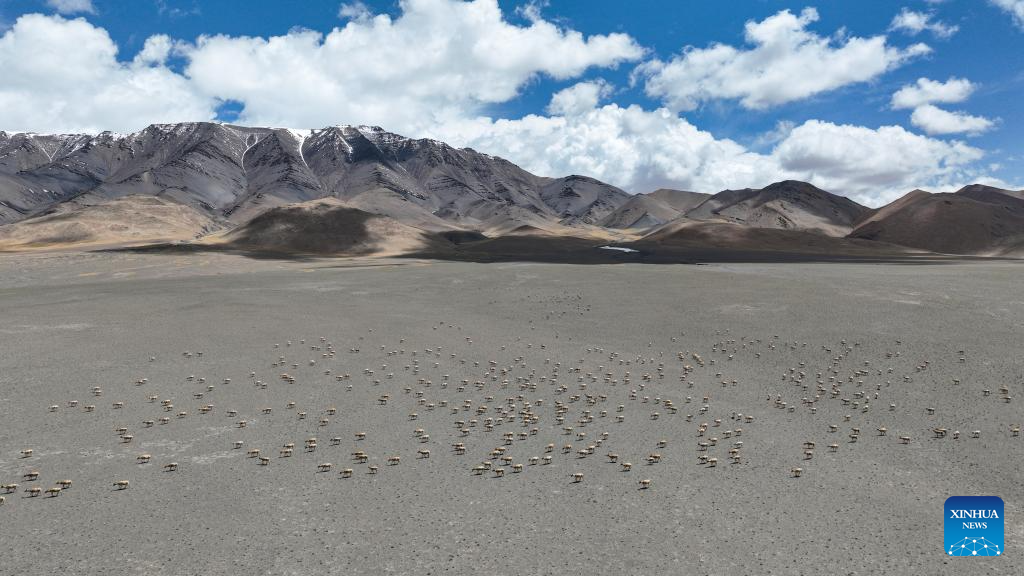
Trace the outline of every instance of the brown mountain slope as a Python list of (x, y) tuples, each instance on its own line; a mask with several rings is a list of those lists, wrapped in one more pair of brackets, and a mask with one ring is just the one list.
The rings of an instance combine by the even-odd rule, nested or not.
[(82, 205), (74, 202), (61, 204), (48, 213), (15, 223), (0, 227), (0, 250), (49, 249), (71, 247), (87, 247), (123, 245), (189, 240), (220, 228), (209, 216), (192, 207), (166, 198), (150, 196), (128, 196), (91, 205)]
[(859, 219), (853, 224), (854, 230), (858, 227), (871, 222), (880, 220), (910, 204), (931, 195), (931, 193), (920, 189), (916, 189), (888, 204), (878, 208), (865, 211)]
[(369, 213), (347, 205), (335, 199), (324, 199), (269, 209), (210, 243), (221, 247), (258, 252), (298, 254), (359, 256), (400, 254), (421, 249), (438, 239), (433, 234), (401, 223), (393, 219)]
[[(988, 191), (975, 190), (967, 194), (953, 193), (932, 194), (886, 211), (878, 218), (867, 220), (856, 228), (848, 237), (886, 242), (940, 253), (991, 256), (1021, 256), (1021, 248), (1024, 244), (1024, 202), (1011, 196), (995, 195)], [(984, 197), (985, 201), (975, 199), (971, 196)]]
[(906, 249), (888, 244), (863, 240), (833, 237), (813, 232), (772, 228), (756, 228), (728, 222), (702, 222), (681, 220), (669, 223), (655, 230), (630, 246), (657, 251), (658, 248), (709, 249), (737, 252), (772, 252), (794, 254), (818, 254), (834, 256), (895, 256), (908, 253)]
[(710, 198), (711, 194), (663, 188), (648, 193), (647, 196), (656, 200), (663, 202), (674, 209), (684, 213)]
[(1018, 200), (1024, 203), (1024, 190), (1020, 191), (1007, 190), (980, 184), (974, 184), (963, 187), (955, 194), (984, 202), (1003, 204), (1008, 202), (1013, 203), (1013, 200)]
[(688, 210), (695, 207), (711, 196), (706, 194), (666, 189), (660, 189), (648, 194), (638, 194), (632, 197), (625, 203), (609, 214), (599, 223), (604, 227), (621, 229), (639, 229), (657, 226), (681, 217)]
[(752, 227), (810, 231), (831, 236), (844, 236), (852, 230), (853, 224), (868, 209), (847, 198), (829, 193), (810, 184), (797, 181), (782, 181), (760, 189), (727, 190), (714, 195), (695, 208), (685, 213), (688, 218), (696, 220), (723, 220)]
[(630, 199), (630, 195), (618, 188), (589, 177), (574, 175), (566, 177), (554, 179), (542, 186), (539, 191), (541, 200), (561, 218), (560, 222), (565, 225), (586, 224), (596, 224)]

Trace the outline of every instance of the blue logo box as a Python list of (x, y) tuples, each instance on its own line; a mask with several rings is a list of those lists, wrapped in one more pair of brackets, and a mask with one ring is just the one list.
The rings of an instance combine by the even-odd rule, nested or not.
[(944, 540), (945, 552), (947, 556), (1002, 556), (1004, 548), (1004, 501), (998, 496), (952, 496), (945, 501)]

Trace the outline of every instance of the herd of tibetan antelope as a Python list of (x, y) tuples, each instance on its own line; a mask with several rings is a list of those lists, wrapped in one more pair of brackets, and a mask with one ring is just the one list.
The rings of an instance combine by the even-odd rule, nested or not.
[[(108, 490), (145, 489), (152, 474), (175, 474), (187, 465), (133, 448), (160, 439), (161, 432), (186, 419), (219, 419), (232, 430), (224, 449), (245, 453), (255, 466), (297, 466), (318, 474), (334, 474), (350, 482), (383, 476), (391, 466), (417, 466), (431, 458), (431, 451), (446, 450), (464, 465), (448, 472), (505, 479), (537, 471), (551, 479), (585, 487), (588, 468), (611, 465), (621, 472), (624, 487), (656, 491), (658, 474), (674, 474), (673, 467), (740, 467), (759, 456), (743, 443), (757, 437), (759, 421), (803, 411), (813, 419), (813, 438), (835, 438), (814, 464), (869, 442), (888, 443), (892, 450), (909, 450), (919, 441), (968, 443), (988, 434), (1011, 441), (1020, 436), (1020, 423), (983, 419), (964, 431), (944, 424), (942, 406), (897, 406), (890, 391), (929, 379), (930, 360), (906, 358), (899, 340), (874, 361), (858, 356), (859, 341), (815, 345), (772, 338), (723, 338), (701, 353), (686, 350), (629, 355), (591, 346), (576, 360), (548, 358), (547, 346), (519, 340), (499, 348), (490, 359), (464, 357), (439, 346), (407, 351), (405, 341), (364, 351), (363, 337), (341, 354), (328, 337), (272, 344), (263, 362), (233, 379), (190, 374), (189, 359), (204, 357), (202, 351), (181, 352), (185, 368), (177, 382), (155, 383), (142, 374), (136, 381), (82, 389), (84, 398), (54, 398), (40, 409), (41, 417), (88, 419), (103, 410), (111, 410), (124, 421), (109, 432), (114, 448), (137, 463), (131, 475), (108, 478)], [(20, 490), (26, 503), (45, 494), (44, 501), (74, 492), (74, 480), (51, 475), (32, 446), (3, 448), (19, 454), (23, 469), (16, 478), (3, 478), (1, 504)], [(760, 383), (778, 391), (761, 394), (754, 415), (729, 409), (729, 397), (749, 384), (729, 376), (731, 361), (764, 362), (774, 351), (783, 350), (808, 359), (774, 372), (762, 371)], [(377, 426), (409, 429), (406, 444), (383, 454), (360, 448), (376, 433), (371, 427), (337, 436), (345, 411), (378, 411)], [(333, 400), (320, 406), (290, 401), (245, 412), (230, 405), (253, 388), (317, 387)], [(303, 436), (283, 438), (275, 445), (253, 445), (246, 433), (263, 419), (303, 420)], [(979, 402), (1012, 402), (1009, 384), (956, 379), (938, 384), (959, 388)], [(770, 464), (794, 479), (811, 473), (819, 443), (809, 437), (793, 447), (791, 461)], [(630, 452), (602, 449), (626, 419), (647, 419), (650, 437), (632, 440)], [(374, 389), (375, 400), (353, 407), (345, 395), (357, 387)], [(899, 414), (916, 411), (931, 425), (902, 430)], [(692, 459), (664, 451), (671, 445), (694, 450)], [(947, 361), (966, 365), (968, 356), (962, 350)], [(460, 336), (462, 349), (475, 350), (473, 339)], [(873, 424), (862, 439), (862, 428), (870, 413)], [(449, 372), (476, 376), (455, 378)], [(524, 352), (537, 359), (531, 366)]]

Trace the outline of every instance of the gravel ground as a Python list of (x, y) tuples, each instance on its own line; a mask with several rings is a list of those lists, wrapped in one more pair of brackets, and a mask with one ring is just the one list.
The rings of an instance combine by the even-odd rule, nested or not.
[[(19, 483), (0, 508), (1, 576), (76, 574), (963, 574), (967, 563), (983, 562), (985, 574), (1024, 574), (1023, 437), (1012, 437), (1011, 426), (1024, 424), (1020, 347), (1024, 339), (1024, 265), (1006, 262), (916, 265), (899, 264), (571, 265), (442, 263), (410, 260), (304, 261), (255, 260), (225, 255), (66, 254), (0, 255), (0, 483)], [(1002, 558), (965, 560), (943, 556), (943, 502), (950, 495), (998, 495), (1006, 503), (1006, 552)], [(50, 488), (64, 478), (74, 482), (58, 496), (29, 497), (26, 487)], [(814, 442), (813, 459), (805, 459), (803, 443)], [(121, 426), (134, 438), (128, 444), (114, 431)], [(278, 455), (288, 443), (296, 445), (291, 458)], [(302, 448), (311, 436), (318, 439), (315, 452)], [(936, 426), (950, 430), (946, 438), (933, 438)], [(267, 466), (246, 454), (259, 448)], [(739, 464), (729, 457), (739, 441)], [(473, 473), (487, 459), (492, 470)]]

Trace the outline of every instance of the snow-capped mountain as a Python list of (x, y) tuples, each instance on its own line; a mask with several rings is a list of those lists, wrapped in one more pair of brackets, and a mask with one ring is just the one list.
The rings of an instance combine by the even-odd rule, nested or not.
[(313, 130), (254, 128), (215, 123), (155, 124), (133, 134), (65, 135), (11, 134), (0, 132), (0, 224), (14, 222), (67, 202), (85, 205), (130, 195), (156, 195), (194, 206), (219, 219), (241, 223), (267, 207), (324, 198), (338, 198), (355, 207), (429, 229), (461, 228), (500, 229), (514, 225), (593, 224), (629, 199), (629, 195), (615, 187), (585, 177), (551, 178), (536, 176), (503, 159), (427, 139), (411, 139), (371, 126), (335, 126)]

